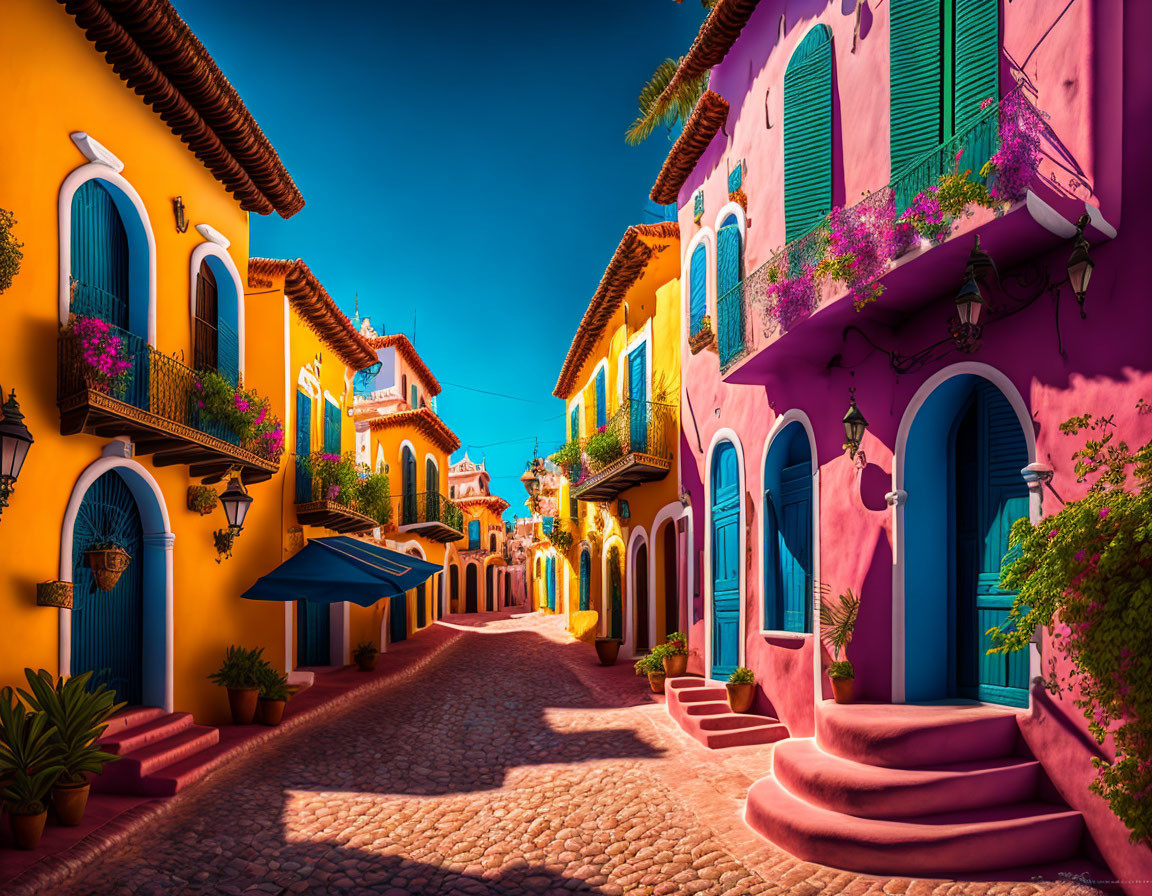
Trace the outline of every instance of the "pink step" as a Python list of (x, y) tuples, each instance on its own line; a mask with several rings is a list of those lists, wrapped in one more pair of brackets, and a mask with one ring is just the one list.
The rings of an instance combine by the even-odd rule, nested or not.
[(973, 702), (938, 704), (841, 704), (825, 701), (817, 707), (816, 720), (817, 742), (824, 751), (849, 759), (873, 765), (897, 768), (914, 768), (996, 758), (1015, 754), (1020, 735), (1015, 711)]
[(172, 713), (158, 715), (143, 723), (110, 734), (106, 731), (100, 740), (100, 747), (108, 752), (119, 755), (124, 755), (161, 740), (174, 736), (189, 728), (193, 723), (193, 716), (188, 713)]
[(765, 715), (732, 713), (728, 705), (725, 687), (704, 684), (702, 679), (691, 677), (681, 677), (665, 681), (668, 712), (685, 732), (711, 749), (774, 743), (789, 736), (787, 728), (776, 719)]
[(949, 876), (1063, 861), (1079, 853), (1084, 825), (1080, 813), (1050, 804), (1032, 802), (982, 809), (926, 815), (899, 820), (862, 819), (813, 805), (789, 793), (774, 776), (758, 780), (749, 791), (745, 814), (746, 822), (755, 830), (799, 859), (872, 874), (918, 876)]
[(153, 795), (146, 782), (148, 777), (214, 745), (219, 742), (219, 731), (215, 728), (192, 724), (171, 736), (150, 743), (124, 755), (118, 760), (107, 765), (102, 774), (94, 782), (94, 788), (99, 791)]
[(129, 707), (111, 717), (101, 741), (128, 728), (134, 727), (151, 721), (163, 715), (164, 711), (157, 707)]
[(214, 744), (182, 760), (164, 768), (142, 780), (138, 792), (143, 795), (154, 796), (171, 796), (199, 780), (226, 761), (233, 747), (232, 745)]
[(977, 809), (1035, 800), (1042, 776), (1038, 761), (1017, 757), (1007, 757), (914, 769), (895, 769), (861, 763), (823, 752), (811, 738), (780, 743), (773, 756), (773, 774), (790, 793), (815, 806), (850, 815), (873, 819), (890, 819), (969, 809)]

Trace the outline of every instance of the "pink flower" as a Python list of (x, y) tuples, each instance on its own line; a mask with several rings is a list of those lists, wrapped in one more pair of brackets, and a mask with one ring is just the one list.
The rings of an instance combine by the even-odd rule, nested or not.
[(1100, 510), (1099, 515), (1101, 519), (1106, 518), (1110, 511), (1110, 508), (1105, 507)]

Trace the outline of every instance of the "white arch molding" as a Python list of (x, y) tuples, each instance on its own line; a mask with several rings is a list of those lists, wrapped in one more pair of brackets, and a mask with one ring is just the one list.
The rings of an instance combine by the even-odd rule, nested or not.
[[(704, 535), (704, 558), (703, 569), (706, 573), (714, 568), (712, 553), (712, 464), (716, 449), (722, 441), (729, 441), (737, 452), (739, 498), (738, 547), (739, 569), (739, 612), (738, 629), (739, 641), (738, 664), (744, 666), (746, 659), (745, 633), (746, 629), (745, 608), (747, 565), (746, 498), (746, 472), (742, 444), (736, 432), (729, 428), (720, 428), (713, 436), (707, 449), (704, 487), (706, 506), (706, 527)], [(705, 679), (711, 680), (712, 667), (713, 607), (713, 584), (711, 575), (704, 575)]]
[(718, 233), (725, 219), (730, 215), (735, 217), (739, 232), (742, 252), (746, 245), (746, 214), (742, 206), (738, 203), (734, 201), (728, 201), (719, 211), (716, 217), (714, 230)]
[[(625, 652), (625, 656), (635, 656), (637, 651), (635, 626), (636, 604), (635, 584), (636, 572), (636, 556), (641, 544), (648, 548), (648, 604), (651, 611), (652, 578), (651, 569), (652, 548), (647, 534), (642, 526), (633, 526), (629, 537), (624, 568), (626, 572), (624, 579), (624, 622), (623, 631)], [(652, 646), (652, 623), (649, 617), (649, 645)]]
[[(702, 226), (689, 243), (682, 258), (681, 273), (681, 281), (683, 285), (681, 291), (681, 321), (689, 321), (691, 289), (691, 258), (697, 246), (704, 245), (705, 249), (706, 291), (706, 305), (705, 312), (715, 320), (716, 294), (717, 285), (716, 276), (716, 233), (710, 228)], [(686, 325), (683, 328), (685, 341), (691, 336)]]
[(190, 309), (193, 340), (195, 339), (195, 322), (197, 285), (201, 264), (209, 257), (217, 258), (227, 271), (237, 295), (237, 335), (239, 343), (239, 371), (242, 379), (246, 369), (246, 350), (245, 331), (246, 327), (245, 296), (242, 279), (225, 246), (213, 241), (205, 241), (194, 247), (190, 260)]
[[(608, 573), (608, 564), (611, 546), (618, 546), (621, 565), (622, 605), (625, 601), (627, 584), (625, 580), (627, 551), (623, 539), (618, 535), (614, 534), (604, 539), (601, 554), (601, 577), (600, 628), (602, 637), (608, 637), (610, 632), (610, 583)], [(623, 625), (627, 626), (626, 607), (622, 606)]]
[[(900, 421), (895, 444), (892, 478), (893, 490), (889, 497), (893, 519), (892, 639), (892, 703), (905, 703), (905, 586), (906, 564), (904, 545), (905, 541), (905, 503), (916, 496), (908, 496), (905, 487), (905, 464), (908, 439), (917, 414), (940, 385), (954, 377), (975, 376), (988, 381), (1000, 391), (1014, 410), (1025, 439), (1029, 463), (1037, 461), (1034, 424), (1026, 403), (1010, 378), (996, 368), (982, 362), (964, 361), (943, 368), (928, 378), (917, 390), (908, 404)], [(1040, 490), (1030, 490), (1029, 514), (1034, 524), (1040, 520)], [(1039, 658), (1033, 646), (1030, 650), (1030, 679), (1039, 673)]]
[[(117, 471), (131, 492), (140, 514), (143, 531), (142, 568), (146, 584), (163, 579), (163, 601), (161, 605), (150, 604), (146, 587), (143, 614), (143, 701), (145, 705), (157, 705), (172, 713), (174, 702), (174, 623), (173, 550), (174, 538), (163, 494), (151, 473), (131, 458), (109, 454), (96, 460), (83, 471), (73, 487), (61, 528), (58, 578), (71, 584), (74, 528), (80, 506), (87, 491), (99, 477), (112, 470)], [(59, 614), (58, 645), (58, 664), (60, 677), (71, 675), (72, 610), (60, 609)]]

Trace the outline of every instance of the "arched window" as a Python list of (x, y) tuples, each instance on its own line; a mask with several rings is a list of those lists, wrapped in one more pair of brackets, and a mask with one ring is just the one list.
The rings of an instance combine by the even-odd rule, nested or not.
[(579, 580), (579, 609), (582, 611), (590, 610), (590, 587), (591, 565), (590, 552), (586, 548), (580, 553)]
[(689, 335), (693, 336), (700, 332), (707, 309), (707, 250), (702, 242), (696, 246), (691, 257), (689, 277), (690, 282), (689, 325)]
[(239, 303), (232, 278), (219, 259), (209, 256), (201, 262), (196, 280), (193, 344), (193, 363), (196, 370), (215, 370), (235, 385), (240, 378)]
[(409, 446), (405, 445), (402, 451), (402, 524), (408, 524), (417, 522), (417, 471), (416, 460), (412, 450)]
[(832, 209), (832, 34), (828, 25), (818, 24), (807, 33), (791, 56), (784, 76), (784, 171), (786, 240), (790, 242), (804, 235)]
[(92, 179), (81, 184), (72, 197), (71, 224), (71, 311), (78, 315), (99, 318), (125, 331), (133, 329), (130, 311), (130, 254), (127, 233), (113, 194), (99, 179)]
[(427, 517), (428, 521), (438, 520), (440, 515), (439, 492), (439, 474), (438, 467), (434, 459), (430, 457), (426, 459), (426, 482), (425, 487), (427, 511)]
[(720, 227), (717, 236), (717, 329), (721, 364), (726, 364), (744, 349), (744, 304), (741, 300), (739, 285), (742, 275), (742, 250), (739, 223), (734, 215), (728, 215)]
[(496, 535), (492, 533), (489, 538), (489, 553), (496, 553), (497, 549), (497, 542)]
[(468, 550), (479, 550), (481, 547), (481, 541), (480, 522), (476, 519), (468, 521)]

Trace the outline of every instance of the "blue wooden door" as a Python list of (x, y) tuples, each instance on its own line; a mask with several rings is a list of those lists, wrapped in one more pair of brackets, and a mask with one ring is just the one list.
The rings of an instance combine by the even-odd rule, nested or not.
[(555, 558), (549, 557), (546, 564), (547, 605), (549, 610), (554, 612), (556, 609), (556, 583)]
[(76, 314), (100, 318), (124, 330), (130, 330), (129, 299), (129, 246), (123, 223), (111, 194), (97, 179), (82, 184), (73, 195), (71, 213), (71, 275), (74, 281), (71, 309)]
[(478, 611), (478, 583), (477, 568), (476, 564), (469, 564), (466, 569), (465, 580), (465, 612), (470, 613), (474, 613)]
[(406, 594), (394, 595), (391, 599), (389, 639), (391, 643), (397, 643), (406, 640), (407, 634), (408, 602)]
[(297, 600), (297, 666), (319, 666), (328, 665), (330, 661), (330, 604), (320, 603)]
[(296, 503), (305, 503), (313, 500), (312, 489), (312, 477), (310, 461), (311, 443), (311, 397), (299, 389), (296, 394), (296, 425), (295, 434), (296, 458)]
[(580, 560), (579, 608), (582, 612), (590, 609), (590, 578), (591, 572), (589, 551), (581, 551)]
[(1001, 392), (983, 380), (957, 426), (953, 446), (955, 537), (955, 619), (957, 642), (955, 662), (956, 692), (962, 696), (1016, 706), (1028, 705), (1028, 653), (1025, 648), (1006, 655), (986, 653), (993, 644), (986, 631), (1005, 622), (1016, 593), (999, 588), (1000, 572), (1012, 523), (1028, 514), (1028, 492), (1019, 472), (1028, 462), (1027, 448), (1016, 414)]
[(717, 238), (717, 323), (720, 361), (724, 365), (744, 349), (744, 325), (743, 306), (737, 288), (740, 280), (741, 250), (739, 226), (731, 215), (720, 228)]
[[(143, 614), (142, 525), (135, 501), (125, 481), (113, 470), (94, 481), (82, 499), (74, 526), (72, 551), (74, 598), (72, 621), (71, 673), (75, 675), (92, 670), (94, 680), (104, 683), (116, 691), (118, 701), (139, 705), (142, 699)], [(100, 591), (85, 557), (88, 548), (102, 542), (114, 542), (130, 554), (131, 560), (112, 590)], [(164, 595), (153, 595), (162, 601)]]
[(711, 481), (712, 605), (712, 678), (726, 678), (739, 664), (740, 567), (741, 559), (739, 555), (740, 505), (738, 459), (733, 443), (726, 441), (717, 446), (713, 459)]
[(629, 354), (630, 421), (629, 430), (630, 452), (648, 453), (648, 417), (646, 351), (646, 345), (642, 344)]
[(812, 499), (810, 466), (806, 463), (787, 467), (782, 471), (781, 504), (777, 536), (782, 605), (782, 626), (784, 631), (801, 632), (811, 631), (810, 603), (809, 598), (812, 592)]

